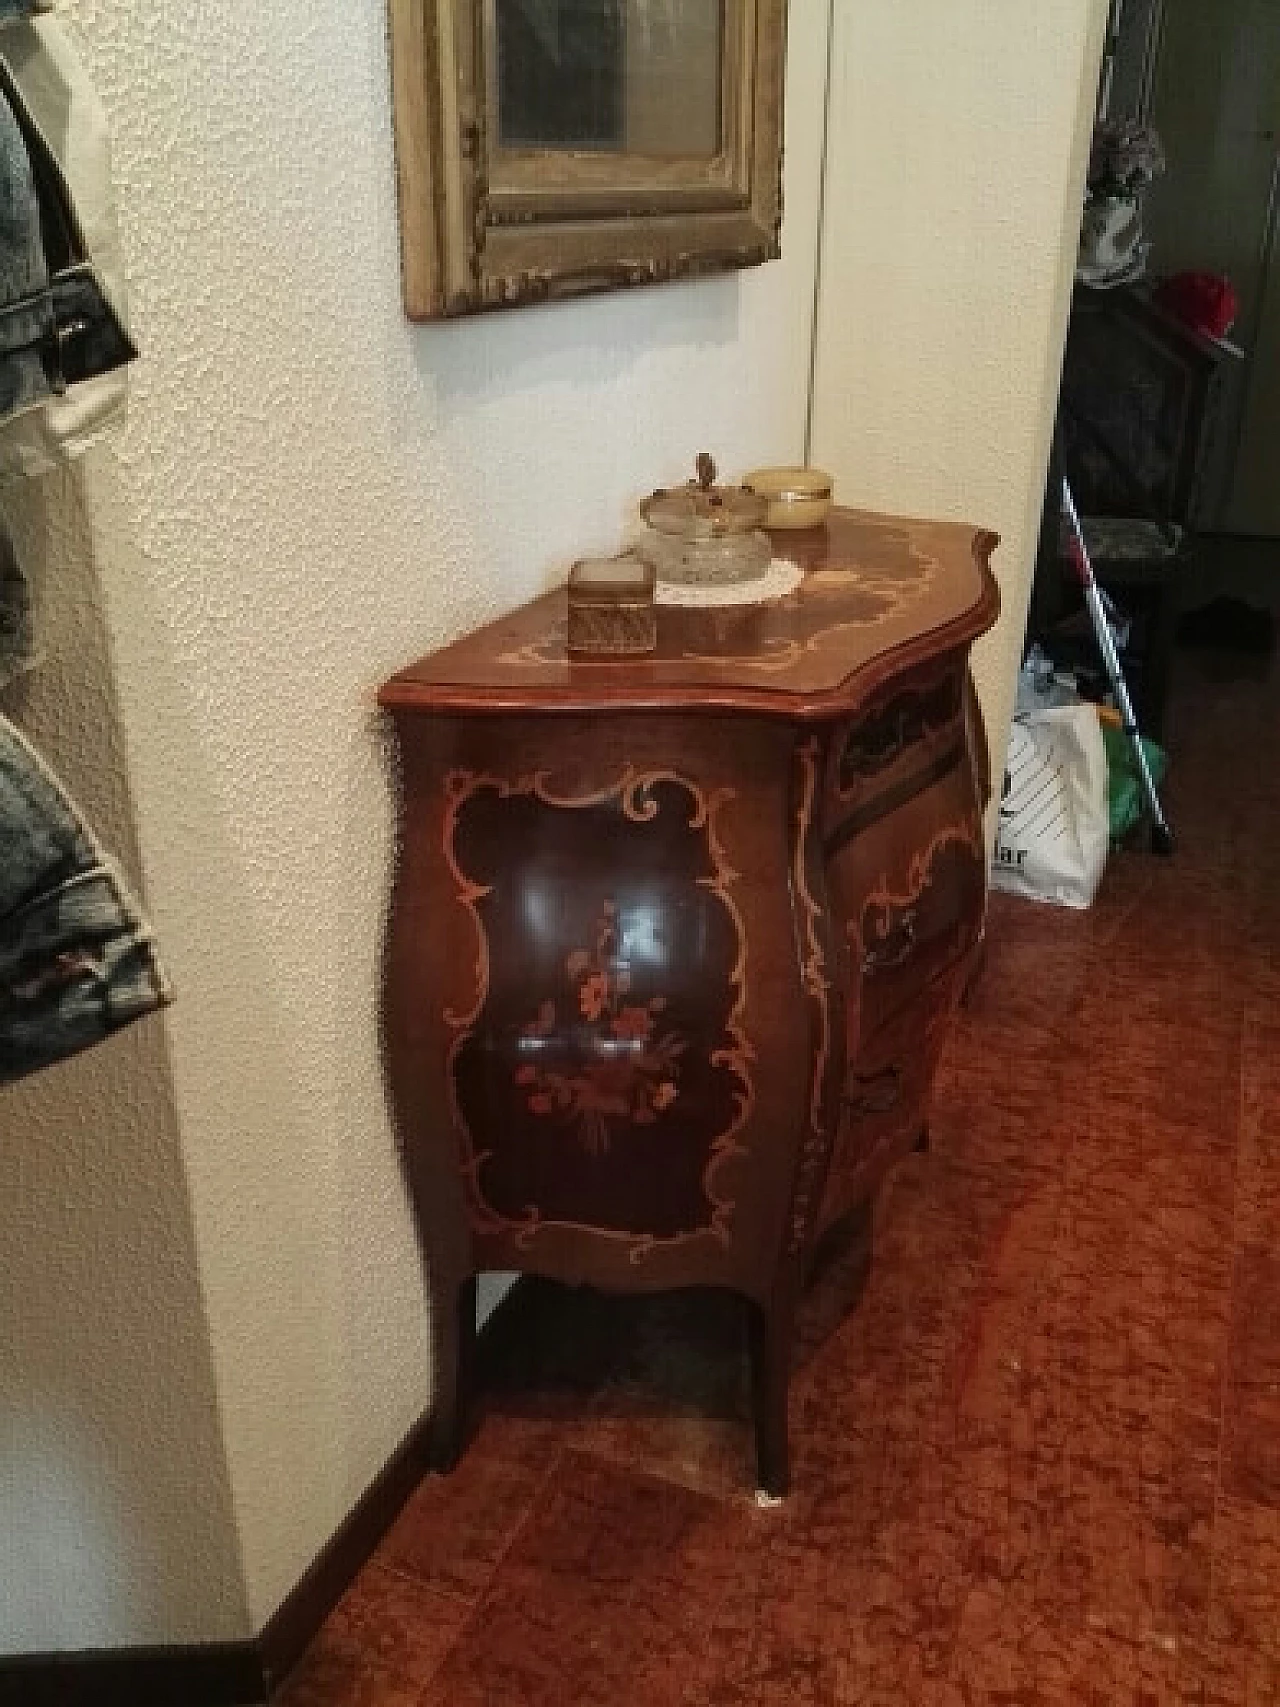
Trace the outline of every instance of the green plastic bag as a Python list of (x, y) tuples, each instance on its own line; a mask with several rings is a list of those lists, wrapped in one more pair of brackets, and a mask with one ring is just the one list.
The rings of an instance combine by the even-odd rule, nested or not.
[[(1104, 723), (1103, 733), (1108, 765), (1108, 801), (1111, 842), (1116, 843), (1122, 840), (1140, 819), (1143, 809), (1142, 789), (1128, 739), (1122, 729)], [(1168, 763), (1166, 752), (1153, 741), (1144, 739), (1142, 745), (1157, 788), (1166, 774)]]

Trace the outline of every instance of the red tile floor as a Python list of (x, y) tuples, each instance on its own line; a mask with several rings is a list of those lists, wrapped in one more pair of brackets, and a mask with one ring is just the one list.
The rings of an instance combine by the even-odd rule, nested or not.
[(499, 1325), (485, 1354), (487, 1398), (475, 1442), (452, 1478), (425, 1483), (287, 1687), (287, 1707), (934, 1707), (1280, 1704), (1280, 849), (1280, 679), (1186, 658), (1174, 716), (1176, 767), (1169, 796), (1181, 849), (1171, 865), (1132, 851), (1113, 860), (1099, 904), (1086, 916), (998, 900), (992, 909), (988, 974), (958, 1028), (939, 1086), (931, 1153), (904, 1162), (876, 1207), (872, 1245), (857, 1240), (811, 1292), (793, 1397), (794, 1495), (780, 1510), (754, 1508), (738, 1316), (718, 1296), (629, 1303), (533, 1288)]

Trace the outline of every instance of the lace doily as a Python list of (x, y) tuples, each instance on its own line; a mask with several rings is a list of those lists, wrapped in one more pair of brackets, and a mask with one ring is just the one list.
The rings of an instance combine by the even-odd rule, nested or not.
[(760, 604), (784, 597), (794, 592), (803, 583), (805, 571), (789, 560), (775, 558), (763, 574), (748, 581), (721, 585), (695, 585), (657, 580), (655, 602), (661, 606), (702, 607), (724, 607)]

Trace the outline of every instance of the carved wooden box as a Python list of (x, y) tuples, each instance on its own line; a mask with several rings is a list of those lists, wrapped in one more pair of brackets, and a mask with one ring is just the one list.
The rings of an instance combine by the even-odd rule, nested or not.
[(433, 1287), (439, 1450), (448, 1458), (456, 1440), (479, 1270), (520, 1270), (629, 1291), (706, 1284), (736, 1289), (751, 1303), (760, 1485), (780, 1494), (787, 1486), (786, 1393), (792, 1323), (807, 1259), (824, 1230), (870, 1195), (887, 1167), (922, 1137), (940, 1045), (981, 935), (985, 904), (986, 748), (968, 674), (969, 645), (997, 616), (990, 533), (836, 510), (826, 528), (778, 539), (809, 571), (796, 594), (755, 608), (659, 608), (657, 650), (647, 658), (580, 664), (567, 655), (565, 593), (553, 593), (394, 677), (380, 693), (397, 726), (403, 766), (403, 838), (387, 958), (386, 1038), (390, 1076)]

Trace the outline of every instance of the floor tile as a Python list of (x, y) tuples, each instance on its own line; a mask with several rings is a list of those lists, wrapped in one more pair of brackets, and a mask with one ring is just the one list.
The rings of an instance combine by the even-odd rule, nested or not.
[(1254, 1653), (1280, 1664), (1280, 1511), (1220, 1497), (1215, 1518), (1213, 1541), (1213, 1596), (1209, 1632), (1215, 1640)]
[(1247, 1244), (1237, 1252), (1234, 1276), (1224, 1429), (1225, 1438), (1224, 1489), (1229, 1496), (1280, 1508), (1280, 1249)]
[(410, 1500), (376, 1555), (379, 1566), (473, 1602), (480, 1597), (531, 1508), (550, 1467), (507, 1461), (476, 1446), (449, 1476), (428, 1478)]
[(1246, 1006), (1242, 1039), (1242, 1115), (1237, 1193), (1238, 1235), (1243, 1241), (1280, 1248), (1280, 982), (1269, 1004), (1251, 1000)]
[(544, 1491), (536, 1511), (497, 1573), (466, 1636), (456, 1645), (423, 1702), (442, 1707), (538, 1707), (561, 1703), (677, 1703), (709, 1661), (704, 1637), (750, 1551), (754, 1514), (685, 1488), (583, 1455), (569, 1454)]
[(334, 1612), (279, 1697), (282, 1707), (415, 1707), (471, 1613), (467, 1603), (370, 1564)]

